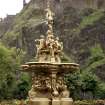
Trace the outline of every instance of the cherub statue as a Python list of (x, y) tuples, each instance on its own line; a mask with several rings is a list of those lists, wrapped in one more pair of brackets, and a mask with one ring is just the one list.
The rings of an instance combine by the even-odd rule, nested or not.
[(63, 90), (61, 96), (64, 98), (69, 98), (70, 92), (68, 90), (66, 85), (64, 85)]
[(59, 41), (59, 37), (56, 37), (55, 41), (56, 47), (57, 49), (55, 50), (59, 50), (62, 51), (63, 49), (63, 43)]
[(52, 24), (48, 24), (48, 26), (49, 30), (53, 32), (53, 28)]
[(53, 19), (54, 13), (50, 10), (49, 6), (45, 11), (46, 11), (46, 18), (48, 21), (49, 22), (53, 23)]
[(50, 54), (53, 58), (54, 56), (54, 42), (55, 44), (54, 40), (54, 36), (52, 35), (48, 35), (46, 42), (46, 44), (48, 48), (50, 50)]
[(51, 81), (49, 77), (47, 77), (46, 80), (46, 86), (50, 91), (51, 89)]
[(37, 48), (37, 52), (36, 56), (38, 57), (40, 53), (40, 50), (44, 49), (46, 45), (45, 38), (43, 34), (42, 36), (41, 34), (40, 39), (36, 39), (35, 42), (37, 42), (36, 46)]
[(39, 45), (39, 49), (43, 49), (45, 46), (45, 39), (44, 35), (42, 35), (41, 34), (40, 39), (35, 40), (35, 41), (40, 43), (37, 45)]
[(47, 11), (46, 15), (46, 19), (49, 20), (53, 20), (53, 15), (52, 11), (48, 8), (47, 10), (46, 8), (46, 13)]
[(34, 88), (34, 86), (32, 86), (32, 87), (28, 94), (29, 94), (29, 99), (32, 100), (35, 98), (37, 93), (36, 92)]
[(53, 48), (55, 55), (56, 62), (60, 63), (61, 61), (60, 55), (63, 49), (63, 47), (62, 42), (59, 41), (59, 37), (56, 37), (55, 41), (54, 42)]

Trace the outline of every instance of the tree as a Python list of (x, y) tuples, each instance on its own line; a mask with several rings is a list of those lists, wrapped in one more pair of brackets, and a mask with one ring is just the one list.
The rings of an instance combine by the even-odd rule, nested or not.
[[(19, 93), (21, 93), (21, 89), (20, 89), (23, 85), (25, 92), (24, 96), (25, 98), (27, 94), (26, 94), (28, 90), (28, 87), (30, 82), (26, 80), (29, 80), (27, 77), (25, 81), (24, 78), (25, 78), (24, 75), (25, 75), (23, 72), (23, 75), (21, 75), (20, 70), (20, 65), (22, 61), (22, 57), (24, 57), (24, 52), (23, 54), (22, 50), (14, 48), (10, 49), (11, 48), (7, 48), (2, 44), (0, 42), (0, 99), (9, 99), (16, 98), (16, 94), (14, 96), (14, 94), (18, 89), (18, 94), (17, 94), (20, 98), (21, 94)], [(20, 78), (23, 77), (23, 79)], [(28, 78), (28, 75), (27, 76)]]
[(94, 94), (95, 96), (97, 92), (96, 92), (99, 86), (99, 81), (97, 77), (98, 76), (93, 75), (92, 73), (88, 71), (84, 71), (83, 73), (83, 70), (80, 74), (80, 72), (77, 72), (73, 74), (69, 74), (65, 76), (65, 80), (70, 91), (71, 95), (74, 99), (84, 99), (88, 98), (88, 93), (90, 93), (92, 94), (91, 98), (92, 96), (94, 99)]

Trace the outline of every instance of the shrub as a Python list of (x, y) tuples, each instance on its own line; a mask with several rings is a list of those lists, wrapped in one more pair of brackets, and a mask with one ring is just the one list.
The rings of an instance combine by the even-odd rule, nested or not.
[(87, 101), (89, 100), (85, 100), (81, 101), (76, 101), (75, 100), (74, 105), (105, 105), (105, 101), (103, 100), (95, 100)]

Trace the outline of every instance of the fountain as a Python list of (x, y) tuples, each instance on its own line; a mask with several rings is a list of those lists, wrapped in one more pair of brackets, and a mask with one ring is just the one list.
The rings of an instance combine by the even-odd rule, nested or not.
[(40, 37), (40, 39), (36, 39), (35, 42), (36, 42), (37, 52), (36, 56), (37, 62), (29, 62), (23, 65), (22, 66), (22, 71), (31, 73), (32, 79), (32, 87), (30, 91), (29, 92), (29, 105), (72, 105), (73, 103), (73, 102), (72, 98), (68, 98), (70, 94), (64, 81), (64, 76), (65, 74), (74, 72), (79, 69), (79, 65), (75, 63), (62, 63), (61, 61), (61, 57), (63, 50), (63, 43), (59, 41), (59, 38), (54, 36), (53, 29), (53, 18), (54, 14), (51, 10), (50, 8), (50, 4), (49, 0), (47, 4), (46, 15), (46, 24), (48, 25), (48, 29), (46, 37), (45, 38), (42, 34)]

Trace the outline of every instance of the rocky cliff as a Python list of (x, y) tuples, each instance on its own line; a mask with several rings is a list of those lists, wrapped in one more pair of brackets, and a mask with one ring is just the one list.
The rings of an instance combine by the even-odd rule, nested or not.
[(12, 27), (12, 24), (15, 17), (15, 15), (7, 15), (3, 20), (1, 17), (0, 26), (0, 38), (2, 38), (6, 31)]
[[(54, 31), (55, 35), (60, 37), (61, 41), (63, 41), (64, 45), (64, 50), (65, 54), (71, 58), (71, 59), (80, 64), (82, 69), (85, 70), (89, 70), (93, 71), (103, 80), (105, 80), (105, 71), (104, 73), (105, 65), (105, 11), (100, 9), (85, 8), (81, 10), (73, 7), (74, 6), (68, 5), (71, 4), (71, 1), (62, 0), (62, 3), (58, 3), (61, 1), (59, 0), (54, 0), (56, 1), (55, 5), (52, 3), (55, 7), (56, 12), (54, 13), (56, 14), (54, 18)], [(33, 59), (35, 56), (36, 51), (35, 42), (34, 40), (40, 37), (41, 34), (46, 35), (47, 25), (46, 27), (45, 20), (45, 14), (44, 9), (46, 5), (45, 1), (37, 0), (31, 0), (31, 2), (25, 6), (21, 12), (16, 16), (14, 20), (13, 25), (3, 36), (1, 40), (5, 45), (10, 47), (14, 47), (25, 50), (26, 52), (26, 56), (25, 61), (29, 61), (29, 59)], [(54, 10), (53, 5), (52, 8)]]

